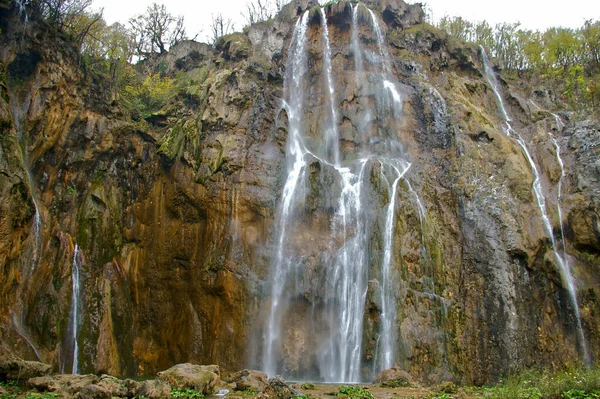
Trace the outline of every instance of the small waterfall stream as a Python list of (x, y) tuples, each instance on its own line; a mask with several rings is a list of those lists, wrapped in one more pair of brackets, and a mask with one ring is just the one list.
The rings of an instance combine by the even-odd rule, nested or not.
[(76, 244), (73, 252), (72, 273), (72, 296), (70, 314), (70, 324), (72, 348), (72, 354), (73, 358), (71, 374), (78, 374), (79, 370), (78, 363), (79, 348), (77, 339), (78, 335), (79, 322), (80, 278), (80, 269), (78, 256), (79, 252), (78, 244)]
[[(546, 198), (542, 186), (539, 170), (532, 157), (523, 138), (511, 126), (512, 121), (506, 110), (500, 90), (500, 86), (495, 74), (490, 65), (489, 59), (484, 48), (480, 46), (484, 67), (484, 74), (488, 82), (492, 88), (497, 101), (498, 106), (503, 116), (506, 126), (504, 130), (508, 137), (512, 137), (515, 141), (522, 149), (534, 176), (534, 180), (532, 188), (535, 195), (540, 212), (543, 224), (547, 234), (550, 239), (554, 255), (562, 278), (567, 288), (575, 316), (577, 325), (577, 331), (582, 353), (585, 363), (589, 363), (590, 357), (582, 325), (575, 285), (575, 281), (568, 260), (564, 239), (564, 233), (562, 223), (562, 212), (560, 203), (561, 199), (562, 180), (564, 176), (564, 165), (560, 156), (560, 149), (554, 137), (550, 136), (556, 149), (556, 154), (557, 160), (561, 168), (561, 177), (558, 184), (558, 194), (557, 205), (561, 226), (563, 251), (560, 254), (554, 234), (552, 224), (547, 212)], [(562, 124), (559, 117), (557, 121), (557, 127)]]

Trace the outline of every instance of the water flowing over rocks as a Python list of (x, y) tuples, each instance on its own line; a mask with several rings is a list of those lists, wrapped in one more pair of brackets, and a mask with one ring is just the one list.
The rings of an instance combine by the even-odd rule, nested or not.
[[(144, 67), (153, 72), (161, 66), (166, 74), (206, 74), (193, 94), (173, 98), (163, 109), (144, 119), (121, 108), (99, 76), (83, 69), (71, 44), (32, 19), (25, 30), (14, 2), (0, 3), (0, 354), (49, 363), (57, 371), (146, 377), (184, 362), (219, 365), (217, 369), (202, 370), (202, 390), (214, 392), (221, 370), (257, 369), (289, 377), (341, 382), (370, 381), (391, 366), (425, 385), (449, 381), (484, 385), (516, 370), (532, 367), (562, 367), (584, 361), (586, 349), (592, 362), (600, 352), (600, 281), (597, 276), (600, 252), (600, 125), (597, 120), (581, 120), (560, 109), (556, 96), (544, 89), (524, 93), (515, 82), (498, 79), (496, 88), (489, 82), (480, 49), (456, 42), (423, 21), (422, 7), (397, 0), (371, 0), (359, 3), (342, 2), (321, 7), (314, 0), (294, 0), (274, 19), (220, 39), (214, 47), (186, 41)], [(110, 379), (93, 376), (39, 376), (28, 380), (32, 386), (91, 397), (116, 394)], [(123, 389), (152, 398), (168, 397), (174, 380), (193, 387), (175, 374), (140, 383), (128, 380)], [(255, 372), (242, 373), (235, 381), (289, 395), (285, 383)], [(569, 288), (560, 259), (567, 262), (573, 278)], [(546, 220), (542, 216), (541, 197), (545, 200)], [(507, 135), (507, 125), (519, 134)]]

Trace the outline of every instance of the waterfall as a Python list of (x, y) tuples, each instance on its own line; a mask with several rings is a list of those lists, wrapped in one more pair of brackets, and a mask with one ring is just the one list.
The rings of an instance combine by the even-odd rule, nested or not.
[(307, 55), (305, 49), (307, 39), (306, 34), (309, 14), (307, 10), (296, 24), (288, 54), (284, 85), (285, 97), (283, 108), (287, 111), (289, 121), (287, 146), (286, 150), (287, 158), (287, 176), (282, 195), (278, 218), (278, 237), (275, 256), (272, 260), (271, 272), (273, 284), (271, 296), (271, 308), (268, 318), (263, 351), (263, 367), (265, 372), (271, 376), (277, 373), (275, 345), (280, 338), (280, 325), (284, 303), (284, 287), (289, 275), (294, 273), (296, 265), (288, 258), (284, 258), (284, 253), (288, 223), (292, 215), (293, 207), (298, 199), (296, 195), (299, 184), (303, 179), (306, 169), (307, 163), (305, 158), (306, 150), (301, 140), (301, 124), (303, 109), (303, 91), (301, 86), (307, 67)]
[[(504, 129), (507, 136), (514, 136), (513, 138), (522, 149), (534, 176), (534, 181), (532, 187), (539, 209), (544, 227), (551, 242), (553, 251), (563, 282), (565, 283), (576, 318), (578, 339), (579, 339), (585, 363), (589, 363), (590, 357), (582, 325), (579, 307), (577, 299), (574, 277), (572, 275), (564, 242), (564, 234), (562, 224), (562, 212), (560, 204), (562, 179), (564, 175), (564, 165), (560, 156), (560, 149), (552, 136), (551, 137), (556, 149), (557, 160), (561, 168), (561, 178), (559, 181), (557, 206), (561, 225), (563, 253), (559, 253), (554, 235), (552, 224), (547, 213), (546, 200), (542, 187), (540, 174), (523, 138), (511, 127), (511, 120), (504, 106), (503, 98), (500, 93), (500, 86), (492, 69), (487, 55), (484, 48), (480, 45), (484, 67), (484, 74), (488, 82), (492, 88), (506, 125)], [(562, 123), (558, 117), (557, 126)]]
[(28, 17), (25, 6), (24, 0), (15, 0), (15, 3), (18, 9), (19, 14), (22, 16), (24, 24), (24, 25), (26, 28), (29, 22)]
[[(341, 383), (360, 382), (363, 377), (363, 334), (369, 278), (377, 278), (380, 283), (380, 313), (375, 332), (377, 339), (375, 372), (394, 365), (397, 347), (397, 292), (398, 274), (394, 266), (394, 238), (399, 181), (405, 179), (410, 189), (409, 194), (417, 198), (419, 218), (423, 220), (425, 212), (419, 197), (405, 177), (411, 165), (406, 158), (394, 124), (402, 115), (403, 98), (391, 70), (391, 59), (386, 50), (382, 31), (373, 13), (373, 28), (380, 57), (363, 62), (361, 45), (358, 35), (358, 4), (352, 10), (351, 47), (354, 53), (356, 92), (374, 100), (373, 115), (369, 109), (358, 121), (356, 153), (340, 149), (338, 99), (332, 65), (332, 51), (325, 9), (321, 9), (322, 78), (324, 83), (324, 100), (319, 110), (304, 98), (304, 93), (314, 77), (308, 70), (308, 51), (307, 46), (308, 10), (297, 21), (288, 49), (282, 106), (288, 118), (285, 179), (276, 218), (269, 277), (271, 285), (270, 302), (263, 333), (262, 369), (268, 374), (291, 373), (291, 378), (309, 378)], [(294, 344), (284, 340), (292, 327), (286, 328), (287, 317), (294, 317), (310, 328), (316, 352), (310, 366), (315, 368), (313, 374), (300, 371), (287, 363), (285, 356)], [(326, 215), (326, 235), (320, 243), (323, 249), (314, 253), (310, 249), (298, 248), (298, 241), (314, 216), (305, 211), (316, 190), (321, 190), (316, 200), (317, 214)], [(379, 182), (387, 187), (387, 203), (372, 213), (373, 204), (368, 199), (381, 198), (380, 190), (371, 186), (374, 168), (379, 168)], [(305, 131), (309, 125), (304, 109), (311, 113), (322, 111), (323, 121), (317, 128), (321, 132)], [(381, 253), (374, 257), (370, 251), (373, 238), (381, 243)], [(366, 79), (364, 65), (377, 70)], [(320, 173), (317, 184), (311, 180), (311, 173)]]
[(351, 48), (353, 52), (355, 66), (355, 70), (356, 82), (357, 88), (360, 88), (363, 71), (363, 66), (362, 51), (360, 45), (358, 34), (358, 10), (359, 4), (352, 5), (352, 23), (351, 44)]
[(332, 77), (332, 65), (330, 45), (326, 14), (321, 7), (321, 17), (324, 48), (324, 60), (323, 65), (327, 83), (329, 101), (330, 105), (330, 126), (325, 132), (325, 156), (331, 156), (332, 160), (335, 165), (340, 165), (339, 138), (337, 125), (338, 121), (337, 113), (335, 103), (335, 89)]
[(79, 250), (78, 248), (78, 244), (76, 244), (73, 252), (72, 275), (72, 294), (70, 314), (71, 330), (71, 340), (73, 347), (73, 353), (72, 374), (78, 374), (79, 370), (78, 363), (78, 344), (77, 340), (79, 319), (80, 279), (80, 271), (78, 257)]
[[(42, 361), (40, 353), (36, 346), (34, 344), (26, 330), (25, 330), (15, 314), (15, 313), (11, 312), (12, 316), (13, 325), (18, 334), (25, 340), (34, 352), (38, 360), (38, 361)], [(22, 314), (20, 318), (23, 318)]]
[[(390, 163), (393, 170), (396, 174), (395, 180), (391, 184), (390, 200), (387, 207), (385, 222), (384, 243), (384, 257), (382, 265), (381, 305), (381, 320), (382, 318), (381, 336), (386, 338), (379, 342), (381, 346), (380, 363), (380, 369), (386, 369), (392, 367), (394, 362), (394, 358), (396, 335), (395, 323), (397, 310), (396, 305), (396, 296), (393, 284), (391, 265), (392, 267), (392, 261), (391, 257), (393, 248), (393, 244), (395, 205), (398, 183), (408, 170), (411, 164), (404, 164), (399, 167), (394, 166)], [(384, 170), (382, 166), (382, 177), (387, 180), (383, 172)]]

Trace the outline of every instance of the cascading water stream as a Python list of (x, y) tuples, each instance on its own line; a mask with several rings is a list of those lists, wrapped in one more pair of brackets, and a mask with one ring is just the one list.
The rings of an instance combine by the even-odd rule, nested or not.
[(388, 187), (390, 189), (390, 199), (387, 208), (385, 222), (384, 245), (384, 256), (382, 265), (381, 306), (382, 307), (381, 336), (386, 339), (380, 340), (381, 349), (380, 362), (381, 369), (385, 369), (393, 367), (396, 337), (396, 329), (394, 328), (397, 310), (396, 301), (396, 291), (392, 285), (393, 281), (392, 272), (392, 262), (393, 238), (395, 217), (395, 205), (398, 183), (410, 167), (411, 164), (405, 163), (397, 167), (389, 163), (396, 175), (391, 185), (385, 176), (383, 165), (382, 168), (382, 178), (388, 181)]
[(336, 165), (340, 165), (339, 137), (337, 123), (338, 118), (335, 103), (335, 89), (332, 76), (332, 67), (331, 52), (327, 22), (327, 18), (323, 9), (321, 9), (321, 21), (322, 25), (324, 49), (324, 60), (323, 65), (327, 83), (329, 101), (330, 105), (330, 125), (325, 132), (325, 157), (331, 156), (332, 162)]
[[(311, 306), (303, 322), (312, 325), (318, 319), (324, 332), (318, 338), (314, 363), (321, 379), (328, 382), (360, 382), (363, 351), (363, 321), (365, 314), (371, 258), (370, 251), (371, 239), (381, 239), (383, 252), (377, 275), (381, 283), (381, 307), (375, 373), (395, 363), (397, 296), (393, 249), (396, 213), (396, 200), (400, 180), (404, 179), (411, 165), (404, 157), (402, 146), (398, 141), (396, 129), (385, 126), (379, 129), (379, 136), (367, 136), (371, 123), (391, 123), (401, 116), (403, 100), (391, 73), (391, 60), (387, 54), (382, 32), (373, 13), (373, 30), (376, 35), (380, 58), (365, 63), (374, 68), (382, 68), (372, 78), (365, 79), (361, 45), (358, 35), (358, 9), (353, 5), (351, 46), (354, 53), (356, 89), (359, 97), (363, 91), (377, 102), (373, 111), (379, 118), (372, 118), (371, 110), (366, 110), (357, 127), (357, 133), (362, 143), (356, 154), (346, 153), (342, 156), (340, 147), (338, 107), (332, 67), (332, 53), (325, 11), (321, 9), (322, 78), (326, 84), (326, 98), (321, 135), (315, 138), (313, 132), (304, 132), (307, 125), (304, 116), (305, 99), (303, 95), (309, 82), (307, 41), (308, 11), (297, 21), (289, 47), (285, 73), (283, 106), (288, 118), (288, 137), (286, 147), (287, 173), (278, 211), (270, 275), (271, 283), (271, 302), (264, 332), (262, 367), (270, 376), (286, 370), (283, 325), (293, 306), (303, 306), (303, 298), (310, 298)], [(313, 169), (319, 172), (324, 197), (323, 211), (329, 215), (329, 235), (325, 252), (320, 254), (318, 287), (307, 287), (305, 280), (309, 277), (303, 252), (297, 253), (295, 235), (305, 227), (301, 216), (309, 196), (307, 189)], [(368, 171), (377, 166), (381, 168), (382, 182), (387, 181), (389, 198), (380, 218), (369, 215), (366, 201), (371, 182)], [(417, 199), (419, 218), (423, 220), (425, 212), (419, 197), (409, 184), (410, 191)], [(372, 237), (373, 231), (381, 232), (381, 237)], [(374, 229), (373, 223), (381, 223), (381, 229)], [(295, 378), (303, 378), (301, 372)]]
[[(41, 355), (39, 351), (33, 343), (27, 331), (23, 327), (21, 323), (15, 314), (15, 313), (11, 312), (12, 316), (13, 325), (18, 334), (25, 340), (34, 352), (38, 360), (38, 361), (42, 361)], [(21, 314), (21, 320), (23, 317)]]
[(305, 158), (306, 150), (301, 141), (301, 122), (303, 110), (303, 92), (301, 85), (307, 66), (307, 55), (305, 49), (307, 39), (306, 34), (309, 12), (305, 12), (302, 17), (297, 21), (291, 42), (287, 64), (284, 86), (287, 100), (284, 100), (284, 108), (288, 114), (289, 123), (287, 149), (287, 178), (283, 190), (279, 214), (278, 237), (275, 256), (273, 260), (271, 269), (273, 285), (271, 296), (271, 308), (268, 318), (263, 355), (263, 367), (265, 372), (270, 375), (275, 375), (277, 371), (275, 347), (276, 343), (280, 338), (280, 323), (282, 315), (285, 283), (294, 266), (289, 260), (284, 258), (284, 249), (286, 241), (288, 222), (291, 218), (294, 202), (297, 201), (296, 192), (307, 165)]
[(78, 257), (79, 251), (78, 244), (76, 244), (73, 252), (72, 275), (72, 290), (71, 311), (70, 309), (71, 317), (70, 316), (71, 325), (73, 352), (72, 374), (78, 374), (79, 370), (78, 363), (78, 344), (77, 340), (78, 332), (79, 314), (80, 282), (80, 271)]
[[(512, 137), (522, 149), (524, 154), (530, 165), (534, 178), (533, 189), (541, 215), (542, 221), (547, 234), (551, 241), (553, 252), (558, 265), (563, 280), (566, 286), (576, 318), (578, 336), (585, 363), (589, 365), (590, 357), (582, 325), (579, 307), (576, 294), (575, 282), (572, 275), (564, 242), (564, 233), (562, 234), (563, 254), (561, 255), (557, 247), (552, 225), (546, 209), (546, 200), (541, 183), (540, 175), (537, 167), (522, 137), (514, 130), (510, 124), (511, 120), (504, 106), (503, 98), (500, 93), (500, 86), (492, 69), (487, 55), (484, 48), (480, 46), (484, 67), (484, 74), (488, 82), (492, 88), (506, 125), (505, 131), (508, 137)], [(564, 174), (564, 166), (560, 154), (560, 149), (552, 136), (551, 137), (557, 151), (557, 159), (561, 167), (562, 176), (559, 181), (557, 206), (562, 230), (562, 211), (560, 205), (561, 187), (562, 177)]]
[(358, 33), (358, 10), (359, 4), (352, 5), (352, 23), (351, 44), (351, 48), (353, 52), (355, 67), (356, 85), (360, 95), (361, 81), (363, 77), (363, 60), (362, 51), (359, 40)]
[(32, 273), (39, 259), (39, 254), (42, 241), (41, 232), (42, 226), (42, 222), (38, 204), (36, 198), (34, 181), (29, 163), (29, 157), (27, 149), (27, 144), (24, 133), (23, 124), (24, 115), (28, 112), (29, 102), (27, 97), (24, 102), (26, 104), (23, 109), (18, 106), (16, 99), (17, 97), (13, 92), (11, 96), (12, 110), (17, 132), (17, 139), (21, 153), (24, 169), (26, 173), (27, 183), (30, 190), (31, 197), (34, 207), (34, 217), (32, 227), (32, 232), (34, 239), (30, 271)]

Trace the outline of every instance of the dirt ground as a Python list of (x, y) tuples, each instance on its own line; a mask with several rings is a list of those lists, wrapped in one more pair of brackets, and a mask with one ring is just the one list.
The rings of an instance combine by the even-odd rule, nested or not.
[[(476, 392), (467, 392), (460, 388), (456, 394), (442, 394), (433, 389), (419, 388), (388, 388), (377, 385), (365, 384), (359, 386), (372, 393), (376, 399), (448, 399), (452, 398), (457, 399), (480, 399)], [(289, 383), (290, 386), (300, 394), (304, 394), (308, 396), (312, 399), (322, 398), (329, 399), (336, 397), (338, 389), (345, 384), (314, 384), (314, 389), (302, 389), (302, 383)], [(225, 397), (228, 398), (251, 398), (252, 396), (240, 396), (236, 393), (232, 392)]]

